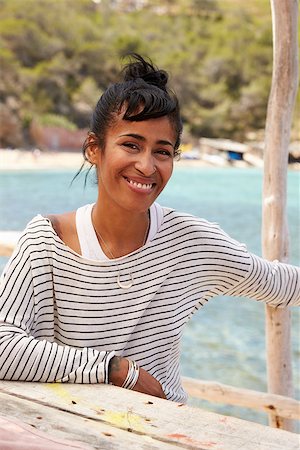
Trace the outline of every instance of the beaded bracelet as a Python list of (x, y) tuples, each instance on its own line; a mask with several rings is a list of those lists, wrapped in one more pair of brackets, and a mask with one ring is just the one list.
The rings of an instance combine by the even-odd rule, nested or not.
[(123, 383), (122, 388), (123, 388), (131, 390), (134, 388), (138, 380), (139, 374), (139, 368), (136, 363), (135, 361), (128, 360), (129, 362), (129, 366), (127, 375), (125, 380)]

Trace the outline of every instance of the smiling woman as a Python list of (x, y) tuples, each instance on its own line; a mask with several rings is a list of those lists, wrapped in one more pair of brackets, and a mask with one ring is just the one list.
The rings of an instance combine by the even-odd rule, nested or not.
[[(163, 117), (135, 123), (123, 120), (119, 114), (114, 125), (107, 132), (105, 149), (101, 150), (96, 146), (90, 147), (87, 152), (89, 161), (97, 166), (99, 201), (95, 207), (95, 218), (103, 216), (103, 209), (108, 204), (113, 208), (116, 218), (122, 218), (122, 222), (128, 222), (128, 231), (136, 215), (136, 223), (140, 225), (142, 217), (147, 218), (147, 212), (149, 208), (166, 185), (172, 173), (173, 165), (175, 138), (174, 130), (168, 118)], [(139, 227), (133, 226), (133, 236)]]
[(176, 401), (185, 402), (187, 397), (180, 380), (180, 344), (184, 327), (193, 314), (211, 299), (219, 295), (248, 297), (282, 307), (300, 303), (300, 272), (298, 268), (276, 262), (268, 262), (248, 252), (245, 246), (231, 238), (214, 223), (160, 205), (155, 201), (172, 176), (174, 157), (178, 156), (182, 127), (177, 99), (167, 86), (168, 75), (137, 55), (133, 55), (132, 62), (124, 68), (123, 81), (110, 86), (98, 101), (83, 149), (84, 159), (97, 169), (98, 193), (95, 203), (80, 206), (77, 210), (47, 217), (37, 216), (28, 224), (2, 276), (0, 288), (0, 379), (50, 382), (55, 381), (79, 383), (108, 383)]

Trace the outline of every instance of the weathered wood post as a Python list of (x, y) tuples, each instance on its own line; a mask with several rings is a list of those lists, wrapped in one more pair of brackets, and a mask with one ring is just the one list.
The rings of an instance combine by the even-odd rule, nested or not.
[[(298, 83), (298, 55), (297, 38), (298, 0), (270, 0), (272, 13), (273, 41), (273, 69), (271, 90), (268, 105), (266, 125), (264, 163), (263, 208), (263, 216), (262, 239), (263, 255), (266, 259), (286, 262), (288, 257), (288, 236), (286, 212), (286, 197), (288, 150), (292, 117)], [(289, 309), (276, 309), (266, 306), (266, 331), (268, 378), (268, 389), (270, 393), (293, 396), (293, 389), (291, 355), (291, 314)], [(293, 426), (292, 422), (270, 414), (270, 426), (292, 430)]]

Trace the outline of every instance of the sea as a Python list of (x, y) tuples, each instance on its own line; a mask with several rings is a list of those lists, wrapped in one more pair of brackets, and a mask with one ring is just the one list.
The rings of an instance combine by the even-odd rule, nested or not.
[[(267, 391), (265, 336), (264, 328), (265, 318), (263, 303), (243, 298), (218, 297), (210, 302), (195, 315), (186, 327), (182, 343), (182, 375), (205, 380), (215, 381), (239, 387), (261, 391)], [(246, 244), (250, 251), (261, 256), (262, 169), (254, 168), (218, 168), (186, 167), (175, 163), (174, 174), (158, 200), (161, 205), (172, 207), (218, 223), (232, 237)], [(78, 206), (95, 201), (97, 192), (95, 174), (89, 174), (85, 186), (83, 174), (72, 181), (76, 171), (68, 170), (45, 171), (0, 171), (0, 230), (22, 230), (30, 219), (37, 214), (59, 213), (76, 209)], [(287, 211), (289, 228), (290, 262), (300, 266), (300, 244), (299, 240), (300, 220), (300, 172), (288, 171), (288, 182)], [(265, 414), (244, 408), (219, 404), (214, 404), (191, 397), (189, 404), (197, 407), (262, 423), (268, 423)], [(297, 399), (300, 399), (300, 353), (299, 338), (300, 312), (299, 308), (293, 308), (292, 317), (292, 345), (294, 381)], [(0, 271), (2, 271), (8, 259), (3, 257), (0, 260)]]

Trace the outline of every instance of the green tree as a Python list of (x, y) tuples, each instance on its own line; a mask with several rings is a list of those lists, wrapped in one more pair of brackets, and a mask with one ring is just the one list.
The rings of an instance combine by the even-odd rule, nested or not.
[(1, 64), (0, 99), (8, 115), (12, 114), (20, 129), (28, 127), (32, 118), (46, 114), (66, 117), (78, 127), (88, 126), (90, 112), (100, 94), (109, 83), (116, 81), (121, 65), (120, 59), (129, 52), (134, 51), (151, 57), (157, 64), (170, 72), (172, 85), (180, 99), (185, 126), (196, 136), (229, 137), (243, 139), (248, 131), (258, 130), (264, 126), (271, 77), (272, 51), (271, 14), (268, 0), (247, 3), (234, 0), (225, 2), (202, 0), (178, 0), (162, 2), (156, 0), (140, 3), (122, 0), (111, 2), (103, 0), (98, 4), (90, 0), (27, 0), (25, 5), (23, 0), (0, 0), (0, 52)]

